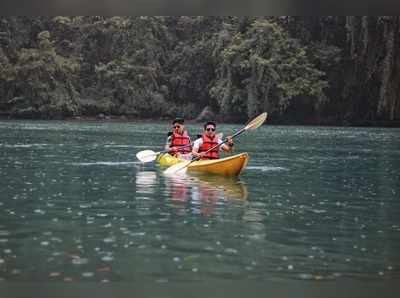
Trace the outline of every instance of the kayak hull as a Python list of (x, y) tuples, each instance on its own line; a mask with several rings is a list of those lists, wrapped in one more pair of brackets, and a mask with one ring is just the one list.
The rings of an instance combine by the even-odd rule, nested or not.
[(248, 163), (249, 157), (247, 153), (242, 153), (236, 155), (214, 160), (205, 160), (195, 161), (188, 166), (188, 171), (194, 172), (198, 172), (207, 173), (226, 176), (238, 176), (244, 169)]
[[(192, 162), (188, 167), (187, 170), (191, 172), (207, 173), (212, 174), (227, 176), (238, 176), (244, 169), (248, 163), (249, 157), (247, 153), (242, 153), (237, 155), (229, 156), (224, 158), (213, 160), (201, 160)], [(178, 163), (185, 161), (185, 160), (177, 158), (167, 153), (158, 156), (156, 160), (162, 167), (169, 167)]]
[(169, 167), (175, 164), (182, 162), (183, 160), (173, 156), (167, 153), (163, 154), (158, 155), (156, 160), (159, 164), (160, 166), (165, 167)]

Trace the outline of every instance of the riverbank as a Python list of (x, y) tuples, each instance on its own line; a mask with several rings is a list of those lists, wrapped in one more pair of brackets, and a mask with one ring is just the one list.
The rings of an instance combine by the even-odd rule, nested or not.
[[(80, 122), (104, 122), (127, 123), (140, 123), (163, 122), (167, 122), (172, 121), (172, 118), (167, 118), (163, 117), (157, 118), (144, 118), (115, 115), (108, 115), (100, 114), (96, 116), (82, 116), (66, 117), (54, 119), (26, 118), (16, 117), (12, 117), (8, 115), (0, 114), (0, 121), (28, 120), (39, 121), (57, 121)], [(395, 120), (393, 121), (357, 121), (351, 122), (329, 121), (303, 121), (277, 120), (273, 119), (269, 116), (267, 120), (267, 124), (272, 125), (276, 125), (289, 126), (293, 125), (306, 126), (319, 126), (328, 127), (332, 126), (343, 127), (387, 127), (400, 128), (400, 121)], [(184, 119), (188, 123), (201, 123), (204, 121), (196, 121), (196, 119)], [(217, 121), (220, 117), (216, 116), (217, 122), (243, 124), (242, 122), (227, 121)]]

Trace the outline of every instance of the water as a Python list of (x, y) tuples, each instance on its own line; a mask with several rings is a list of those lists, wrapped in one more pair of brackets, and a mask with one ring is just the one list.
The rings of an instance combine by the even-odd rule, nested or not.
[[(340, 128), (264, 126), (238, 137), (235, 147), (237, 152), (248, 151), (251, 159), (246, 170), (239, 179), (204, 176), (166, 177), (155, 163), (142, 165), (135, 158), (135, 153), (143, 149), (162, 150), (168, 127), (167, 123), (90, 123), (13, 121), (0, 123), (0, 281), (93, 281), (114, 282), (149, 281), (159, 283), (172, 283), (227, 281), (309, 281), (346, 279), (376, 281), (398, 278), (400, 270), (400, 130), (380, 128)], [(224, 125), (219, 128), (226, 136), (240, 129), (241, 125)], [(191, 129), (192, 136), (200, 131)]]

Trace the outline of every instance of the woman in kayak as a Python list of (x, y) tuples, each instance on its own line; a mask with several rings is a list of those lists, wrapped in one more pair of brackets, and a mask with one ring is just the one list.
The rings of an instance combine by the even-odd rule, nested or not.
[(173, 156), (185, 159), (191, 159), (191, 152), (192, 146), (190, 137), (184, 125), (184, 119), (180, 118), (176, 118), (172, 123), (173, 131), (169, 133), (165, 147), (166, 150), (169, 150), (169, 153)]
[(223, 141), (216, 136), (216, 123), (212, 121), (208, 121), (204, 126), (204, 131), (201, 137), (195, 141), (194, 140), (192, 152), (193, 157), (197, 157), (201, 159), (219, 159), (219, 153), (220, 149), (230, 153), (233, 149), (233, 140), (229, 135), (227, 138), (227, 144), (223, 144), (208, 152), (207, 151), (218, 144), (221, 144)]

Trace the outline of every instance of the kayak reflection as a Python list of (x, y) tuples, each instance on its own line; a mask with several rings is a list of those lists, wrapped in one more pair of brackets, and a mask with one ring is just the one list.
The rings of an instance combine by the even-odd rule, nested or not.
[(166, 187), (170, 195), (170, 200), (174, 202), (189, 202), (194, 213), (199, 213), (206, 215), (213, 213), (215, 208), (223, 206), (231, 201), (238, 200), (242, 201), (247, 200), (248, 194), (247, 188), (243, 181), (242, 181), (236, 177), (227, 177), (215, 175), (192, 175), (188, 176), (184, 175), (180, 176), (166, 177)]
[(136, 192), (146, 194), (151, 194), (155, 192), (155, 186), (157, 182), (157, 176), (156, 172), (152, 171), (140, 171), (136, 173)]
[(196, 184), (201, 188), (206, 189), (217, 189), (223, 191), (223, 198), (226, 199), (247, 200), (248, 194), (247, 188), (244, 182), (237, 177), (228, 177), (216, 175), (209, 175), (204, 174), (204, 175), (191, 175), (192, 186)]

